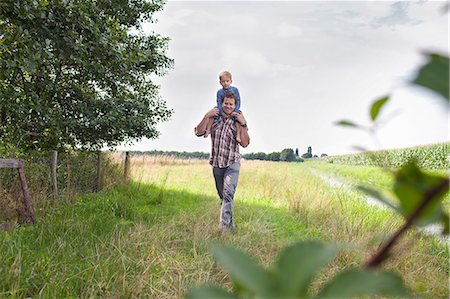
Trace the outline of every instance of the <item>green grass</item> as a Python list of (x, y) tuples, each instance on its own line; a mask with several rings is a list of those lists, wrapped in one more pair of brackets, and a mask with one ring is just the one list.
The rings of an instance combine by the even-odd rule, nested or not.
[[(323, 174), (336, 178), (341, 181), (354, 187), (362, 185), (375, 188), (386, 191), (391, 190), (394, 183), (394, 179), (393, 170), (391, 170), (374, 166), (354, 165), (331, 164), (320, 161), (308, 161), (307, 165)], [(430, 174), (442, 176), (448, 176), (450, 173), (448, 169), (432, 169), (434, 170), (425, 169), (426, 172)], [(450, 207), (450, 194), (447, 194), (443, 201), (448, 210)]]
[[(320, 274), (313, 287), (317, 288), (338, 271), (348, 267), (361, 265), (377, 247), (382, 239), (394, 231), (401, 223), (401, 219), (390, 211), (367, 205), (359, 192), (328, 186), (314, 173), (326, 170), (309, 163), (299, 164), (243, 161), (236, 197), (235, 213), (237, 229), (234, 234), (222, 236), (218, 230), (219, 202), (215, 189), (210, 166), (204, 161), (186, 163), (138, 161), (131, 164), (133, 183), (106, 192), (77, 198), (74, 202), (54, 204), (47, 211), (39, 211), (36, 225), (20, 227), (0, 234), (0, 297), (54, 297), (87, 297), (128, 298), (139, 297), (162, 298), (181, 298), (187, 290), (198, 284), (209, 283), (231, 289), (231, 282), (228, 274), (216, 265), (208, 248), (211, 241), (219, 241), (242, 249), (257, 257), (266, 267), (274, 260), (281, 248), (299, 240), (316, 239), (350, 245), (350, 249), (343, 251), (327, 270)], [(413, 230), (395, 249), (394, 255), (384, 267), (403, 275), (408, 286), (421, 296), (431, 298), (444, 298), (448, 296), (448, 250), (445, 245)]]

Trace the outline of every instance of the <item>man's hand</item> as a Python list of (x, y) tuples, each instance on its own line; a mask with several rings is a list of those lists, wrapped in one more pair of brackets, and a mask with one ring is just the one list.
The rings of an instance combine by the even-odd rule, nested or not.
[(247, 124), (246, 120), (242, 113), (233, 112), (232, 115), (233, 116), (234, 116), (239, 123), (240, 124), (244, 126), (248, 125)]

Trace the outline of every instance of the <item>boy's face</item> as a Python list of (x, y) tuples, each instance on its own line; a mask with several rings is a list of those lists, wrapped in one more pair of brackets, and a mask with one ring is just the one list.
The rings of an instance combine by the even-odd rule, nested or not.
[(222, 107), (225, 114), (231, 115), (231, 114), (234, 110), (236, 105), (235, 103), (235, 99), (233, 98), (229, 98), (225, 97), (222, 104)]
[(219, 82), (220, 82), (221, 86), (225, 89), (228, 89), (231, 85), (232, 81), (231, 78), (227, 77), (222, 77)]

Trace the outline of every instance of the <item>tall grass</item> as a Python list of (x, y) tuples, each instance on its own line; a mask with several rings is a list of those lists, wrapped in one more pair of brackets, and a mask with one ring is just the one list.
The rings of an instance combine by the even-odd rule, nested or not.
[[(214, 261), (208, 248), (211, 241), (218, 241), (241, 248), (255, 256), (266, 266), (272, 262), (282, 247), (299, 240), (318, 239), (340, 243), (346, 248), (314, 284), (316, 288), (339, 270), (361, 264), (383, 239), (400, 224), (401, 219), (389, 211), (366, 205), (359, 193), (329, 186), (313, 173), (310, 163), (298, 164), (256, 161), (243, 161), (235, 201), (236, 233), (229, 235), (221, 235), (218, 226), (220, 204), (215, 189), (210, 166), (204, 160), (178, 163), (164, 160), (144, 160), (140, 157), (131, 161), (132, 184), (105, 192), (82, 197), (72, 205), (57, 204), (46, 213), (42, 212), (36, 225), (0, 233), (0, 271), (0, 297), (38, 297), (181, 298), (186, 291), (196, 285), (206, 283), (232, 288), (230, 278)], [(393, 258), (384, 266), (403, 275), (407, 283), (418, 295), (430, 298), (442, 298), (447, 297), (448, 251), (442, 243), (431, 244), (434, 239), (412, 231), (397, 247)]]

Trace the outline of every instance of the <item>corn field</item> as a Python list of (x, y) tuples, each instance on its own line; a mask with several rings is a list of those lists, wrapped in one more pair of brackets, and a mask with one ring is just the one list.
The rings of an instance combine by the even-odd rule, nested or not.
[(340, 156), (332, 156), (319, 158), (330, 163), (357, 165), (361, 165), (378, 166), (390, 168), (396, 168), (412, 160), (416, 160), (419, 167), (427, 169), (450, 169), (450, 163), (449, 159), (450, 151), (450, 143), (441, 143), (443, 144), (438, 144), (402, 149), (378, 151), (344, 155)]

